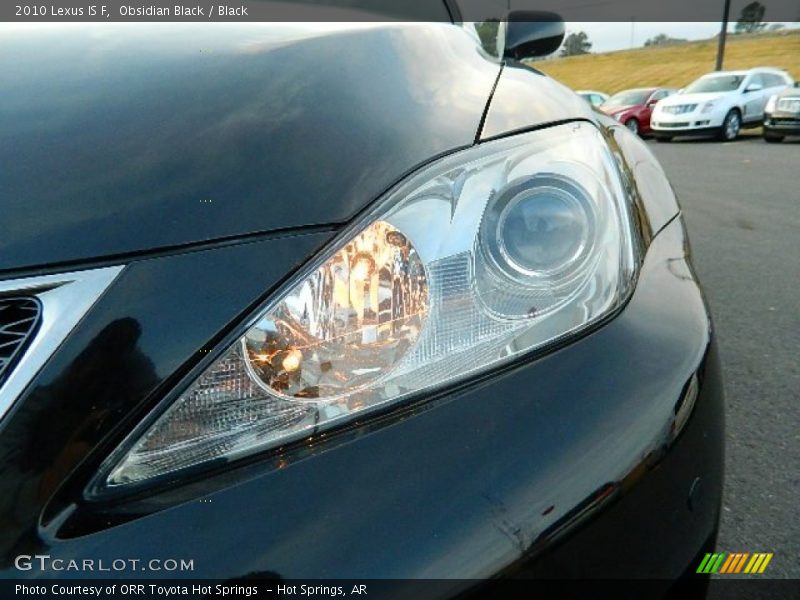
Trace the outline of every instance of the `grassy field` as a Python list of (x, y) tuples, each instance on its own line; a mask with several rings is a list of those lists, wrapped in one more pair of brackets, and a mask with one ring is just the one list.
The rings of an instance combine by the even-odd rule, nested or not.
[[(612, 94), (625, 88), (656, 86), (683, 87), (699, 76), (714, 69), (718, 41), (714, 38), (709, 40), (683, 43), (675, 45), (553, 59), (532, 63), (536, 67), (574, 89), (592, 89)], [(741, 69), (759, 66), (773, 66), (788, 70), (795, 79), (800, 79), (800, 28), (784, 32), (739, 36), (729, 35), (727, 40), (724, 69)]]

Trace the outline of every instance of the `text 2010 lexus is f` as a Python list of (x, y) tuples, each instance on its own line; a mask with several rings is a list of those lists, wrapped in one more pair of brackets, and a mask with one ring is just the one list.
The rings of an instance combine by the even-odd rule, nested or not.
[[(722, 485), (723, 399), (711, 320), (694, 270), (679, 205), (661, 167), (636, 135), (521, 59), (549, 53), (562, 41), (563, 23), (513, 12), (488, 45), (471, 23), (174, 24), (7, 28), (0, 39), (0, 216), (0, 566), (3, 578), (163, 577), (162, 561), (192, 561), (189, 576), (230, 582), (251, 578), (429, 578), (474, 582), (493, 577), (679, 579), (715, 541)], [(52, 566), (77, 559), (110, 565), (120, 558), (140, 561), (109, 573), (67, 573)]]

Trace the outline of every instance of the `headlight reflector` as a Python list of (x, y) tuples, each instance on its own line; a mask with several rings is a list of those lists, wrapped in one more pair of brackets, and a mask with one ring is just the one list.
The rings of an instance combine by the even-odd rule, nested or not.
[(297, 286), (250, 329), (243, 339), (243, 355), (253, 379), (269, 393), (287, 399), (322, 399), (353, 391), (372, 383), (385, 372), (393, 368), (416, 341), (427, 313), (427, 279), (424, 266), (412, 245), (403, 234), (386, 222), (377, 221), (366, 228)]
[(626, 299), (635, 271), (634, 237), (626, 198), (613, 156), (599, 131), (589, 123), (571, 123), (479, 145), (434, 162), (400, 184), (282, 290), (251, 320), (244, 334), (167, 408), (134, 433), (122, 459), (113, 464), (106, 484), (116, 486), (153, 478), (213, 460), (228, 460), (315, 434), (371, 409), (454, 382), (579, 331), (606, 315)]

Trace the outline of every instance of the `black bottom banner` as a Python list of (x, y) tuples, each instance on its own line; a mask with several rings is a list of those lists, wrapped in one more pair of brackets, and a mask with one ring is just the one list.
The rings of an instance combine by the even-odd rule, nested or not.
[(677, 583), (657, 580), (530, 580), (516, 579), (485, 581), (465, 580), (321, 580), (287, 581), (277, 579), (243, 578), (224, 581), (176, 579), (126, 580), (82, 579), (42, 580), (0, 580), (0, 598), (46, 598), (56, 600), (73, 600), (90, 598), (187, 599), (236, 599), (240, 598), (324, 600), (332, 598), (373, 600), (406, 599), (417, 600), (447, 598), (573, 598), (588, 599), (608, 597), (638, 599), (665, 598), (687, 599), (698, 598), (733, 600), (739, 599), (800, 600), (800, 580), (755, 579), (739, 580), (726, 579), (692, 580)]

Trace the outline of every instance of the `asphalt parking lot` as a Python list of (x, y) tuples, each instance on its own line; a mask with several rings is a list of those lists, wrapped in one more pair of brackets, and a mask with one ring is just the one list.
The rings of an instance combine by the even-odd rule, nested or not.
[(768, 571), (772, 577), (800, 578), (800, 368), (800, 300), (797, 293), (800, 280), (800, 141), (768, 145), (760, 137), (749, 136), (731, 143), (697, 140), (675, 141), (670, 144), (648, 142), (667, 172), (679, 196), (690, 235), (696, 269), (703, 282), (715, 322), (725, 378), (727, 443), (725, 494), (718, 550), (732, 552), (775, 552)]

